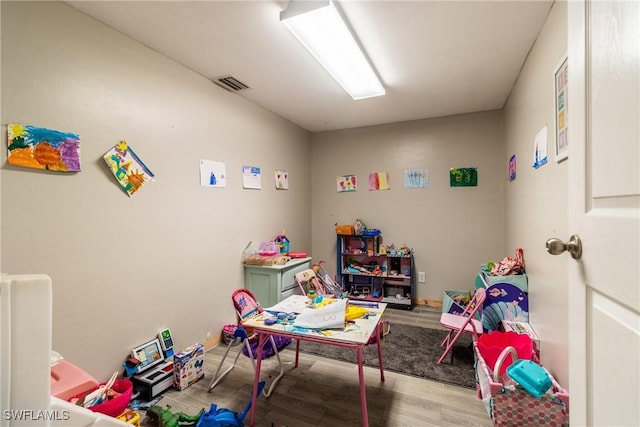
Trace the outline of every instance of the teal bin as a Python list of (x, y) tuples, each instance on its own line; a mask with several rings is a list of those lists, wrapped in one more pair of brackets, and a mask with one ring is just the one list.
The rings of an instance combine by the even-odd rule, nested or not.
[(529, 292), (528, 291), (528, 282), (526, 274), (517, 275), (499, 276), (493, 276), (488, 274), (484, 271), (480, 271), (476, 276), (475, 281), (475, 290), (483, 287), (487, 288), (497, 283), (507, 283), (515, 286), (525, 293)]

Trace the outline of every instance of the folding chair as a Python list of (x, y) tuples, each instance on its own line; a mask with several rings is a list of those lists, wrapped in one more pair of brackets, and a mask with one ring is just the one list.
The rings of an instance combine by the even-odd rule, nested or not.
[[(208, 391), (210, 391), (234, 368), (243, 348), (245, 348), (255, 371), (256, 364), (250, 344), (257, 339), (257, 334), (250, 330), (246, 330), (242, 325), (244, 321), (254, 317), (260, 315), (263, 311), (252, 292), (247, 289), (237, 289), (232, 294), (232, 299), (236, 313), (237, 323), (238, 326), (233, 337), (230, 341), (219, 365), (210, 383)], [(280, 372), (274, 380), (268, 390), (263, 388), (262, 393), (267, 399), (270, 396), (275, 386), (284, 374), (283, 366), (279, 354), (274, 338), (270, 336), (270, 343), (278, 361)], [(221, 373), (220, 372), (231, 349), (235, 345), (237, 348), (237, 353), (233, 361), (229, 367)], [(296, 344), (296, 359), (298, 355), (299, 343)]]
[(486, 291), (483, 287), (476, 290), (474, 294), (462, 314), (442, 313), (440, 321), (441, 325), (449, 331), (439, 346), (443, 347), (446, 346), (444, 351), (438, 360), (438, 365), (442, 362), (447, 354), (451, 351), (451, 361), (453, 361), (453, 355), (452, 350), (455, 343), (463, 333), (471, 334), (474, 342), (483, 332), (483, 323), (475, 318), (477, 312), (481, 309), (486, 297)]

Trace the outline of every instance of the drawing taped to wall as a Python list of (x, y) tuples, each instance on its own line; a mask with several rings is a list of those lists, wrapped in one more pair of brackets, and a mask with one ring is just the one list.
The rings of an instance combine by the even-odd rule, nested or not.
[(478, 181), (477, 168), (451, 168), (450, 171), (450, 187), (461, 187), (478, 186)]
[(8, 163), (13, 165), (46, 170), (65, 172), (80, 172), (80, 138), (77, 134), (58, 131), (29, 125), (8, 124)]
[(224, 162), (200, 159), (200, 182), (202, 187), (219, 187), (221, 188), (226, 187), (226, 166)]
[(568, 102), (567, 95), (568, 77), (567, 58), (565, 57), (561, 63), (554, 71), (554, 84), (555, 106), (555, 156), (557, 163), (568, 158), (568, 139), (567, 134), (568, 130), (567, 113)]
[(242, 169), (243, 181), (243, 188), (248, 189), (261, 189), (261, 171), (259, 167), (255, 166), (243, 165)]
[(516, 178), (516, 154), (512, 155), (509, 161), (508, 170), (508, 180), (513, 182)]
[(534, 141), (534, 155), (533, 168), (538, 168), (546, 164), (548, 160), (547, 149), (547, 126), (545, 125), (536, 135)]
[(127, 142), (123, 140), (118, 143), (108, 152), (103, 157), (107, 164), (127, 195), (130, 197), (136, 192), (148, 181), (153, 180), (154, 175), (144, 163), (140, 159)]
[(289, 189), (288, 180), (288, 175), (287, 171), (283, 170), (275, 170), (274, 174), (275, 182), (276, 189), (281, 190), (287, 190)]
[(404, 188), (424, 188), (428, 186), (428, 169), (413, 169), (411, 170), (404, 170)]
[(337, 192), (352, 192), (357, 191), (357, 175), (341, 175), (336, 177)]
[(369, 174), (369, 191), (390, 190), (390, 177), (388, 172), (374, 172)]

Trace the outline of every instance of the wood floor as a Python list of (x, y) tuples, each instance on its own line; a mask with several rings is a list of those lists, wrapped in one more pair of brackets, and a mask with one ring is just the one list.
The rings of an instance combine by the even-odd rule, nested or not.
[[(298, 369), (293, 368), (295, 351), (285, 350), (281, 354), (286, 373), (269, 398), (259, 397), (256, 412), (255, 426), (262, 427), (282, 426), (295, 427), (319, 426), (332, 427), (362, 426), (362, 420), (357, 370), (356, 365), (332, 360), (308, 354), (301, 354)], [(385, 371), (385, 382), (381, 383), (378, 369), (365, 367), (365, 376), (369, 421), (370, 427), (395, 426), (402, 427), (455, 426), (493, 426), (481, 401), (475, 397), (475, 390), (467, 389)], [(253, 374), (250, 360), (242, 355), (234, 370), (209, 393), (208, 386), (226, 348), (223, 343), (205, 354), (205, 379), (182, 391), (168, 390), (157, 405), (163, 406), (170, 405), (173, 412), (183, 412), (189, 415), (195, 414), (203, 408), (207, 411), (211, 403), (215, 403), (218, 407), (240, 412), (250, 399)], [(387, 309), (384, 316), (392, 323), (404, 323), (438, 328), (439, 310), (420, 306), (411, 311)], [(275, 357), (263, 361), (263, 378), (268, 374), (270, 379), (277, 374)], [(243, 421), (248, 425), (249, 415)]]

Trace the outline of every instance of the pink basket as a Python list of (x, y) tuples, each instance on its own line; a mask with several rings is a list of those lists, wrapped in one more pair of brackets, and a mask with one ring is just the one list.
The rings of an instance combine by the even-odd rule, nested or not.
[[(533, 355), (533, 346), (531, 338), (527, 335), (517, 333), (512, 331), (506, 332), (495, 331), (490, 333), (481, 335), (477, 342), (479, 351), (489, 368), (494, 370), (498, 357), (504, 349), (510, 346), (516, 350), (518, 359), (531, 360)], [(509, 354), (501, 365), (499, 374), (503, 376), (508, 366), (515, 362)]]
[[(125, 411), (131, 399), (133, 388), (131, 381), (124, 379), (118, 379), (113, 384), (111, 389), (120, 394), (113, 398), (96, 405), (87, 408), (94, 412), (101, 413), (113, 417), (117, 417)], [(74, 397), (80, 397), (87, 394), (92, 391), (96, 390), (99, 387), (95, 387)]]

